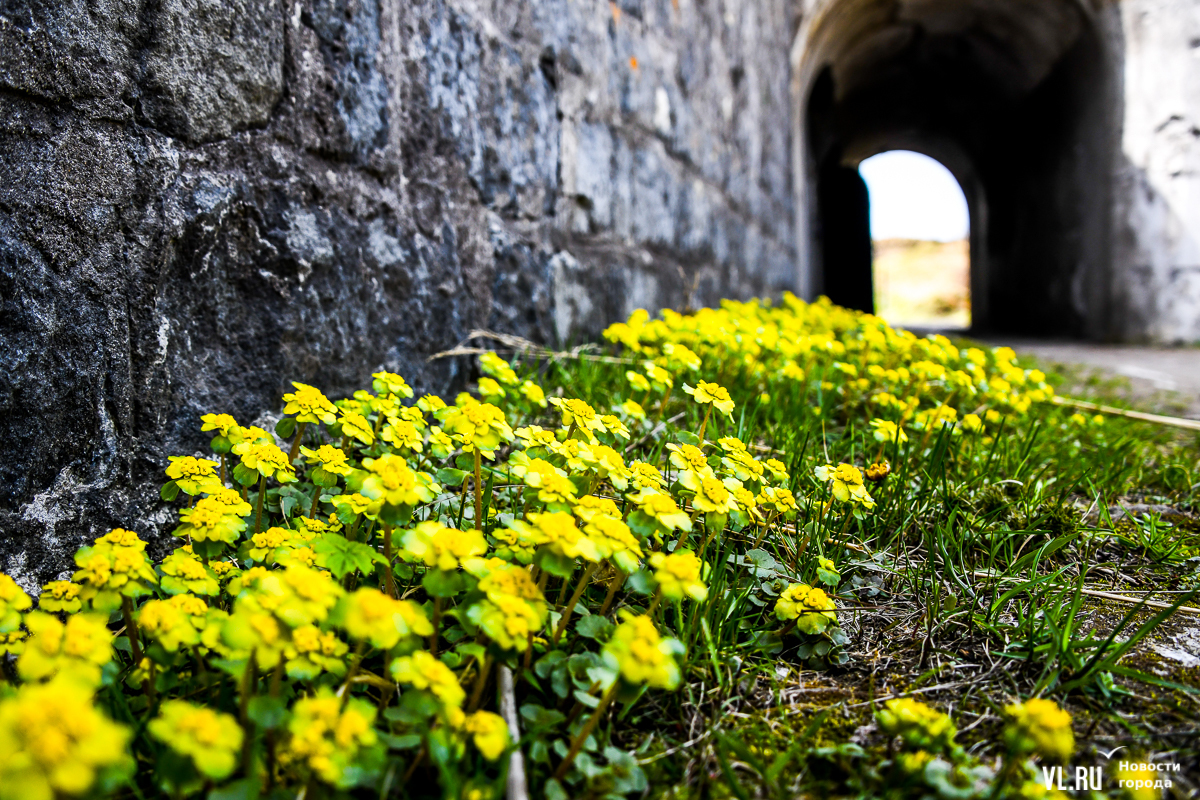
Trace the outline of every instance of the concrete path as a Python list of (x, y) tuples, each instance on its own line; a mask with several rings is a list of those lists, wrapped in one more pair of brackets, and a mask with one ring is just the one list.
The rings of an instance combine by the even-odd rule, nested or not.
[(1010, 346), (1021, 355), (1031, 356), (1048, 365), (1057, 365), (1068, 379), (1059, 393), (1080, 396), (1103, 394), (1120, 396), (1137, 406), (1149, 410), (1200, 419), (1200, 348), (1177, 348), (1105, 345), (1074, 342), (1052, 342), (1028, 340), (989, 340), (989, 344)]

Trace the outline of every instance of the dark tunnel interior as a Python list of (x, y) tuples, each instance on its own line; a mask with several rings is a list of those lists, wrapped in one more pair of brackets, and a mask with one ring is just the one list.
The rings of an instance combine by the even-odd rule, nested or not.
[(868, 193), (856, 167), (863, 159), (893, 148), (917, 151), (939, 160), (956, 176), (966, 195), (971, 218), (971, 298), (973, 331), (1046, 336), (1096, 336), (1084, 320), (1102, 318), (1109, 256), (1106, 252), (1112, 127), (1105, 122), (1114, 111), (1101, 37), (1079, 6), (1062, 0), (929, 0), (925, 2), (863, 2), (845, 3), (817, 32), (821, 62), (810, 85), (805, 116), (811, 186), (815, 182), (816, 289), (841, 305), (873, 311)]

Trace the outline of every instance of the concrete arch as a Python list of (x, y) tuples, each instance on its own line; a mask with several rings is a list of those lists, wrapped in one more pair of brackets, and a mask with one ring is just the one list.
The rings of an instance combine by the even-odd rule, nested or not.
[(1120, 334), (1112, 324), (1111, 235), (1113, 179), (1119, 131), (1118, 66), (1119, 38), (1107, 4), (1094, 6), (1086, 0), (812, 0), (808, 2), (792, 49), (796, 118), (794, 134), (801, 288), (810, 295), (843, 290), (843, 275), (862, 275), (861, 224), (855, 221), (865, 210), (852, 202), (836, 205), (853, 191), (828, 187), (830, 182), (846, 182), (861, 160), (884, 150), (909, 148), (945, 163), (961, 184), (971, 209), (973, 324), (978, 331), (1105, 338)]

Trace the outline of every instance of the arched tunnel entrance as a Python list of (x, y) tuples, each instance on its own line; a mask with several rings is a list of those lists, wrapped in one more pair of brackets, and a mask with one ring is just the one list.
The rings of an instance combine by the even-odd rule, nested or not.
[(801, 203), (810, 235), (804, 259), (809, 292), (858, 309), (872, 310), (870, 231), (866, 188), (856, 169), (861, 161), (885, 150), (908, 149), (937, 159), (954, 174), (966, 195), (971, 221), (970, 247), (972, 327), (975, 332), (1104, 337), (1109, 288), (1109, 213), (1116, 107), (1104, 37), (1085, 0), (829, 0), (801, 28), (803, 60), (797, 74), (805, 92), (800, 131), (804, 144)]

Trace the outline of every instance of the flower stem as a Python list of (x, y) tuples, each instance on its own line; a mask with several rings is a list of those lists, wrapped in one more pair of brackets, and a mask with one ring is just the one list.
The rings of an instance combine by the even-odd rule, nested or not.
[(599, 616), (605, 616), (610, 609), (617, 593), (624, 584), (627, 578), (626, 574), (622, 570), (617, 570), (617, 573), (610, 582), (607, 594), (603, 604), (599, 612)]
[(439, 633), (442, 611), (442, 599), (440, 596), (433, 599), (433, 612), (432, 625), (433, 631), (430, 637), (429, 646), (429, 651), (432, 656), (437, 657), (438, 653)]
[(702, 423), (697, 434), (702, 444), (704, 440), (704, 434), (712, 409), (712, 405), (710, 404), (706, 406), (705, 414), (703, 418)]
[(570, 599), (562, 612), (562, 616), (553, 636), (552, 643), (556, 645), (564, 632), (572, 616), (574, 607), (581, 597), (598, 565), (597, 563), (589, 563), (585, 568)]
[(392, 566), (392, 525), (384, 523), (383, 528), (385, 568), (385, 580), (386, 594), (392, 598), (396, 598), (396, 592), (395, 581)]
[(553, 776), (556, 780), (562, 780), (573, 762), (581, 750), (585, 742), (595, 728), (604, 712), (615, 696), (619, 683), (617, 678), (602, 697), (599, 704), (576, 736), (572, 741), (568, 752), (556, 770)]
[(255, 528), (255, 534), (261, 532), (261, 523), (265, 497), (265, 490), (266, 476), (261, 474), (258, 489), (258, 493), (256, 505)]
[(133, 616), (132, 601), (127, 597), (122, 597), (122, 613), (126, 627), (126, 631), (130, 644), (131, 652), (134, 662), (134, 668), (140, 668), (141, 661), (143, 656), (139, 638), (139, 631)]
[(257, 665), (255, 649), (251, 649), (243, 676), (239, 706), (239, 718), (244, 731), (242, 755), (242, 768), (245, 776), (251, 777), (254, 731), (254, 723), (249, 719), (248, 712), (249, 704), (254, 692), (257, 679)]
[(365, 640), (360, 640), (356, 646), (353, 660), (340, 690), (341, 698), (340, 710), (344, 711), (347, 706), (351, 694), (350, 689), (352, 680), (356, 677), (361, 665), (365, 648)]
[(478, 446), (473, 448), (474, 462), (474, 491), (475, 529), (483, 531), (482, 508), (482, 493), (481, 454)]
[(303, 436), (308, 423), (304, 422), (298, 423), (296, 433), (290, 449), (288, 461), (289, 465), (293, 463), (297, 457)]
[(492, 665), (492, 660), (490, 654), (485, 652), (484, 658), (479, 668), (479, 672), (466, 711), (471, 712), (476, 710), (480, 704), (485, 686), (489, 677)]

